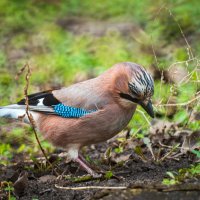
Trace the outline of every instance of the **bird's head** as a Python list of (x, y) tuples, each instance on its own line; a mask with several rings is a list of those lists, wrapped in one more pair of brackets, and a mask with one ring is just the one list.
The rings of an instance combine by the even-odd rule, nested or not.
[(125, 88), (119, 92), (120, 98), (129, 102), (141, 105), (146, 112), (153, 118), (154, 117), (154, 113), (152, 105), (151, 98), (153, 96), (154, 92), (154, 83), (152, 78), (150, 74), (142, 67), (134, 63), (123, 63), (126, 75), (126, 87), (122, 87)]

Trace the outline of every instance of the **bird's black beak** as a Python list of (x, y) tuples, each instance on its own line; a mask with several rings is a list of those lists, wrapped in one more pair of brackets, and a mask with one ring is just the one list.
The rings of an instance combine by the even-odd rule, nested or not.
[(139, 102), (139, 103), (148, 114), (153, 118), (154, 118), (154, 113), (151, 100), (150, 99), (147, 103), (141, 102)]

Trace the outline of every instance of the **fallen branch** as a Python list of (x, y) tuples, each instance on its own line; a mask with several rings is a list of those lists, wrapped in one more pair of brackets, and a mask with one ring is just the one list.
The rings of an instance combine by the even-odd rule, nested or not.
[(73, 187), (66, 187), (60, 186), (56, 184), (55, 183), (55, 187), (59, 189), (68, 190), (81, 190), (96, 189), (102, 189), (117, 190), (123, 190), (128, 188), (125, 186), (120, 186), (116, 187), (112, 186), (89, 186)]

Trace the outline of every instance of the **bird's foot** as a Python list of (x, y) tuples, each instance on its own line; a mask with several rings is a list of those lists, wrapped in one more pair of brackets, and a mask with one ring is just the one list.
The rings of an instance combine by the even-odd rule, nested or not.
[(102, 174), (97, 173), (92, 169), (91, 168), (87, 163), (87, 161), (85, 161), (85, 159), (81, 156), (79, 156), (75, 159), (73, 160), (78, 163), (79, 163), (80, 166), (94, 178), (101, 178), (102, 176)]
[(63, 152), (59, 154), (58, 157), (64, 159), (65, 159), (65, 163), (67, 163), (71, 162), (71, 160), (73, 159), (69, 158), (68, 152)]

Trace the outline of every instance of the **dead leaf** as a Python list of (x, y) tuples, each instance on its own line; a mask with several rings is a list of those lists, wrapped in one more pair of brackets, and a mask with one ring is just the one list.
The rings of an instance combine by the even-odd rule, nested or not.
[(200, 147), (199, 142), (198, 144), (200, 136), (200, 131), (195, 131), (189, 134), (184, 136), (184, 140), (182, 145), (181, 148), (181, 153), (187, 153), (189, 150), (190, 152), (195, 149), (199, 149)]
[(178, 84), (182, 81), (183, 81), (186, 76), (188, 75), (188, 71), (186, 70), (187, 69), (177, 64), (175, 64), (171, 66), (167, 72), (167, 74), (166, 75), (170, 83), (171, 82), (177, 84)]
[(111, 161), (113, 161), (115, 163), (119, 163), (124, 162), (128, 160), (129, 160), (129, 159), (131, 155), (132, 154), (125, 154), (127, 155), (123, 154), (119, 155), (120, 154), (113, 154), (111, 157)]
[(26, 187), (27, 189), (28, 183), (28, 173), (26, 171), (22, 171), (24, 172), (21, 172), (17, 180), (14, 184), (13, 186), (14, 188), (14, 194), (19, 197), (20, 197), (24, 194)]
[(50, 182), (56, 180), (56, 176), (52, 175), (43, 175), (45, 176), (41, 176), (39, 179), (40, 184), (41, 183)]

